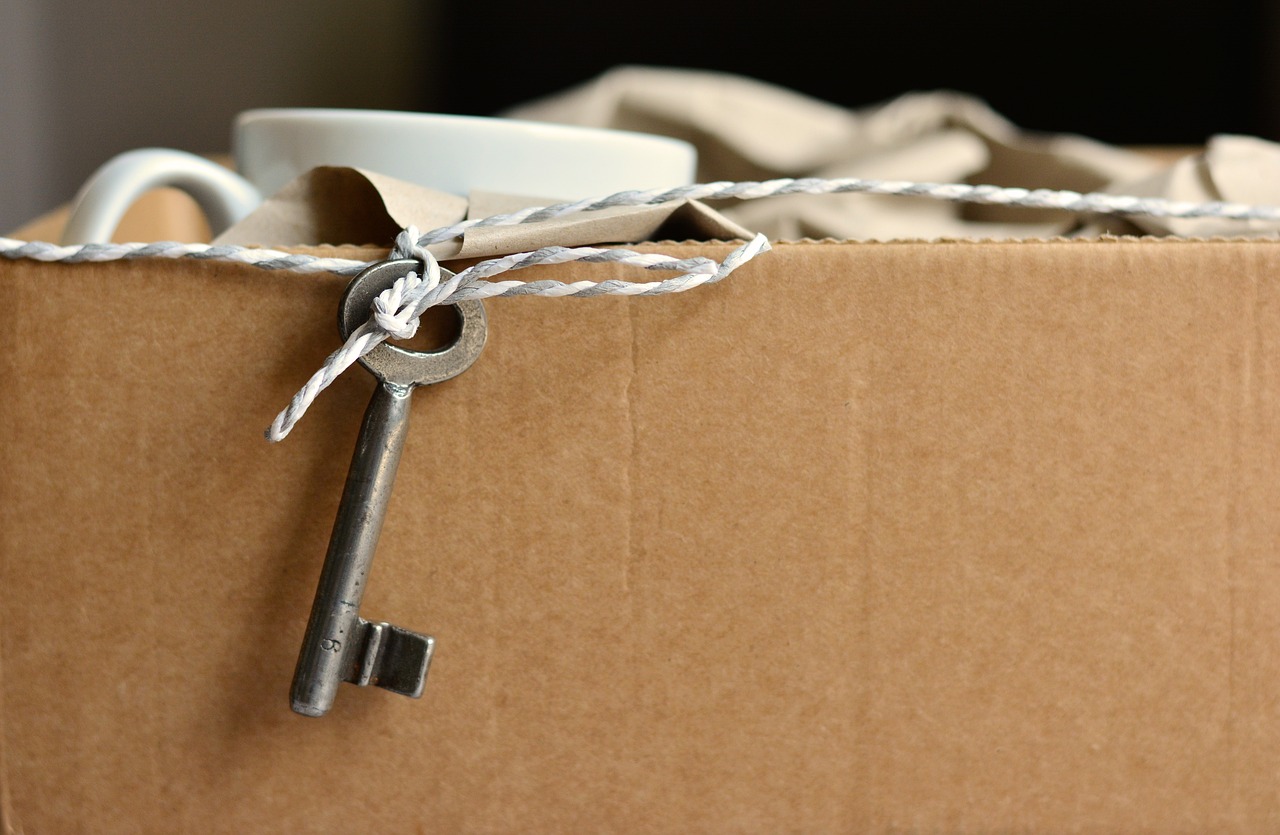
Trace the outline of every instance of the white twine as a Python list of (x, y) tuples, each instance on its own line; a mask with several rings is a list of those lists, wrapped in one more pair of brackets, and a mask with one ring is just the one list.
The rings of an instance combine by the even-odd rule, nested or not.
[[(770, 246), (762, 234), (732, 251), (721, 263), (702, 256), (680, 260), (663, 254), (643, 254), (624, 249), (572, 248), (553, 246), (487, 260), (470, 267), (442, 282), (438, 263), (422, 242), (430, 238), (411, 226), (398, 236), (389, 258), (417, 258), (423, 265), (422, 273), (410, 273), (374, 299), (372, 317), (355, 330), (341, 347), (328, 357), (265, 432), (268, 441), (277, 442), (285, 437), (319, 394), (353, 363), (387, 338), (408, 338), (416, 333), (420, 316), (429, 308), (441, 304), (500, 296), (533, 295), (552, 297), (610, 295), (646, 296), (680, 292), (720, 280)], [(517, 280), (491, 281), (484, 280), (500, 274), (533, 266), (567, 263), (575, 261), (616, 263), (651, 270), (679, 271), (682, 275), (654, 282), (604, 281), (582, 281), (567, 283), (551, 280), (527, 282)]]
[[(682, 200), (756, 199), (787, 194), (859, 193), (921, 197), (950, 201), (1065, 210), (1070, 212), (1161, 217), (1280, 221), (1280, 207), (1220, 202), (1197, 203), (1146, 197), (976, 185), (873, 180), (854, 178), (830, 179), (807, 178), (746, 182), (717, 182), (676, 188), (625, 192), (465, 221), (421, 234), (412, 226), (399, 235), (390, 258), (416, 258), (423, 266), (420, 272), (411, 273), (374, 299), (369, 317), (305, 384), (265, 433), (271, 442), (282, 441), (319, 393), (347, 368), (387, 338), (409, 338), (416, 332), (420, 316), (431, 307), (465, 300), (524, 295), (551, 297), (611, 295), (646, 296), (681, 292), (719, 281), (770, 246), (761, 234), (734, 250), (721, 263), (705, 257), (682, 259), (621, 249), (547, 247), (483, 261), (442, 282), (439, 264), (425, 247), (458, 237), (471, 228), (527, 224), (608, 208), (653, 205)], [(374, 263), (232, 246), (167, 242), (68, 246), (0, 238), (0, 257), (69, 263), (145, 258), (195, 259), (243, 263), (266, 269), (354, 276)], [(676, 271), (681, 275), (653, 282), (610, 281), (489, 281), (497, 275), (534, 266), (576, 262), (621, 264), (648, 270)]]

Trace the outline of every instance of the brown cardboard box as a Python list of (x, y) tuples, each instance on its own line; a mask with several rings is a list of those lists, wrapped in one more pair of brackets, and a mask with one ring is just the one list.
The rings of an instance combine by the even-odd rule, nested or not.
[[(1277, 832), (1280, 814), (1280, 241), (1109, 240), (989, 243), (783, 244), (717, 286), (659, 299), (493, 300), (490, 347), (466, 375), (415, 395), (416, 416), (362, 612), (434, 634), (438, 650), (422, 701), (345, 686), (328, 718), (302, 719), (287, 708), (290, 676), (371, 378), (357, 368), (328, 391), (284, 444), (267, 446), (260, 430), (333, 347), (341, 280), (212, 263), (0, 264), (0, 718), (4, 825), (9, 832)], [(560, 279), (634, 276), (580, 265), (547, 272)], [(719, 243), (651, 246), (678, 255), (727, 252)]]

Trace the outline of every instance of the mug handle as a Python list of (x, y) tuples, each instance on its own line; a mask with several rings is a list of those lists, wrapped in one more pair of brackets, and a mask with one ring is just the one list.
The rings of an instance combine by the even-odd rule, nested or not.
[(63, 245), (108, 242), (125, 213), (137, 198), (150, 189), (167, 186), (178, 188), (193, 197), (204, 212), (215, 235), (244, 217), (261, 203), (262, 198), (257, 189), (246, 180), (223, 166), (193, 154), (174, 150), (153, 148), (134, 150), (118, 155), (99, 168), (82, 187), (76, 198), (62, 237)]

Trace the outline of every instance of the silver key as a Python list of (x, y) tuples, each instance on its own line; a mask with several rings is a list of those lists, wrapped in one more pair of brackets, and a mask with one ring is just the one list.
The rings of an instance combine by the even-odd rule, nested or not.
[[(322, 716), (332, 707), (340, 681), (377, 686), (418, 699), (422, 694), (435, 639), (383, 622), (365, 621), (358, 612), (409, 425), (410, 399), (414, 388), (447, 380), (470, 368), (483, 349), (487, 333), (485, 312), (479, 300), (455, 304), (462, 330), (452, 345), (435, 352), (414, 352), (384, 342), (360, 360), (380, 381), (366, 410), (295, 671), (291, 693), (292, 710), (306, 716)], [(367, 318), (374, 298), (397, 279), (420, 266), (414, 260), (397, 260), (380, 263), (359, 274), (349, 285), (340, 306), (339, 325), (344, 339)]]

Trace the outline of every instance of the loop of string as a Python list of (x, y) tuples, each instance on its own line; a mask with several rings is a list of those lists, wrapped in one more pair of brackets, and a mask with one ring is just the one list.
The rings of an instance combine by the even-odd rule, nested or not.
[[(858, 193), (919, 197), (949, 201), (1065, 210), (1083, 214), (1141, 215), (1156, 217), (1280, 221), (1280, 207), (1220, 202), (1197, 203), (1136, 196), (962, 184), (947, 184), (850, 178), (830, 179), (806, 178), (747, 182), (716, 182), (675, 188), (625, 192), (465, 221), (419, 234), (413, 226), (397, 236), (390, 258), (414, 258), (421, 266), (374, 299), (369, 317), (305, 384), (265, 433), (269, 441), (282, 441), (318, 394), (344, 370), (387, 338), (409, 338), (416, 333), (420, 315), (432, 306), (466, 300), (523, 295), (558, 297), (608, 295), (642, 296), (681, 292), (719, 281), (770, 246), (761, 234), (734, 250), (720, 262), (704, 257), (682, 259), (621, 249), (547, 247), (483, 261), (442, 282), (442, 271), (427, 246), (461, 236), (471, 228), (525, 224), (609, 208), (652, 205), (682, 200), (745, 200), (790, 194)], [(247, 263), (264, 269), (356, 275), (373, 263), (234, 246), (166, 242), (65, 246), (0, 238), (0, 258), (72, 263), (144, 258), (196, 259)], [(651, 282), (610, 280), (595, 282), (488, 280), (498, 275), (535, 266), (576, 262), (619, 264), (643, 269), (679, 272), (679, 276)]]
[[(372, 317), (351, 333), (344, 345), (328, 357), (264, 433), (269, 441), (278, 442), (286, 436), (318, 395), (352, 364), (388, 338), (409, 338), (416, 333), (418, 320), (427, 309), (443, 303), (516, 295), (565, 296), (629, 295), (638, 296), (680, 292), (723, 279), (744, 262), (769, 249), (768, 240), (761, 234), (734, 250), (720, 262), (701, 256), (681, 260), (665, 255), (618, 249), (551, 246), (483, 261), (444, 280), (437, 260), (425, 247), (431, 233), (423, 236), (411, 225), (399, 234), (389, 259), (412, 258), (422, 264), (421, 272), (411, 272), (374, 298)], [(574, 262), (617, 263), (649, 270), (678, 271), (681, 275), (655, 282), (608, 281), (567, 283), (549, 280), (526, 282), (515, 280), (487, 281), (496, 275), (530, 267)]]

